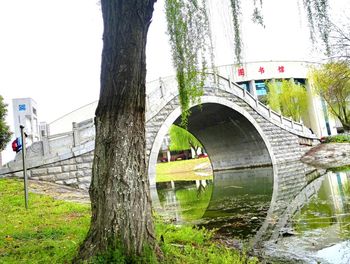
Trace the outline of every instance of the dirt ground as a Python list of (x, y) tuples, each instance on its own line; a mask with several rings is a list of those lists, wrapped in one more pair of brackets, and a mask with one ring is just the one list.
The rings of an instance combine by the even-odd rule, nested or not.
[(29, 192), (47, 195), (53, 197), (54, 199), (61, 200), (76, 202), (81, 203), (90, 203), (90, 199), (89, 196), (88, 191), (76, 189), (71, 187), (66, 186), (48, 182), (35, 180), (29, 180)]

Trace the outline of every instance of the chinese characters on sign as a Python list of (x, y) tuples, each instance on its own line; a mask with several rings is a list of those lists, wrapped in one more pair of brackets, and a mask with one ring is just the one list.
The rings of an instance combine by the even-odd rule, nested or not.
[(244, 68), (238, 68), (238, 76), (244, 76), (245, 74)]
[[(237, 67), (237, 73), (239, 77), (244, 77), (246, 74), (245, 69), (243, 67), (239, 67), (238, 69)], [(278, 66), (277, 69), (278, 73), (284, 73), (285, 71), (285, 67), (282, 65)], [(265, 74), (265, 68), (264, 66), (260, 66), (258, 70), (259, 73), (261, 74)]]

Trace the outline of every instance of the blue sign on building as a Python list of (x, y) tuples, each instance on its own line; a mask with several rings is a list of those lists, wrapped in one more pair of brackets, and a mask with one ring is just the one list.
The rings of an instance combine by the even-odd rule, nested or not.
[(25, 111), (26, 109), (26, 105), (24, 104), (20, 104), (19, 107), (19, 111)]

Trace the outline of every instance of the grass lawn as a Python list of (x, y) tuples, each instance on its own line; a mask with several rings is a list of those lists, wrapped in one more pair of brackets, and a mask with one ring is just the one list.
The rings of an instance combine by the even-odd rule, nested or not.
[[(29, 194), (29, 210), (24, 209), (23, 188), (22, 181), (6, 179), (0, 179), (0, 264), (23, 263), (70, 263), (79, 245), (86, 235), (90, 220), (90, 210), (89, 205), (85, 205), (55, 200), (45, 195)], [(206, 230), (199, 230), (189, 226), (177, 227), (157, 220), (156, 227), (157, 238), (163, 237), (164, 242), (159, 242), (164, 254), (164, 259), (161, 263), (230, 263), (257, 263), (256, 259), (250, 259), (246, 255), (213, 242), (212, 238), (213, 233)], [(118, 254), (114, 254), (114, 258), (100, 258), (91, 263), (124, 263)], [(157, 263), (154, 259), (151, 263)]]
[(39, 195), (29, 193), (29, 208), (27, 211), (24, 206), (23, 189), (23, 181), (1, 179), (0, 182), (0, 263), (68, 263), (73, 257), (76, 251), (78, 245), (83, 239), (86, 234), (90, 220), (90, 206), (55, 200), (49, 196)]
[(211, 170), (205, 171), (209, 176), (203, 176), (199, 174), (194, 171), (197, 166), (204, 166), (206, 165), (210, 167), (210, 163), (209, 158), (198, 158), (200, 159), (195, 159), (175, 161), (169, 162), (158, 163), (156, 166), (156, 182), (179, 181), (188, 181), (195, 180), (212, 179), (213, 177)]

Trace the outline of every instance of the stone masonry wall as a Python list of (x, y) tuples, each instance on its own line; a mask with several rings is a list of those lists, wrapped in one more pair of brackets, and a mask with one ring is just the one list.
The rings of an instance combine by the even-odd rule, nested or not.
[[(91, 181), (92, 171), (93, 151), (84, 154), (83, 155), (45, 165), (40, 167), (32, 168), (27, 171), (29, 179), (37, 180), (41, 180), (55, 183), (62, 184), (83, 189), (88, 189)], [(23, 177), (23, 171), (18, 171), (20, 172), (11, 173), (3, 176), (12, 177)]]

